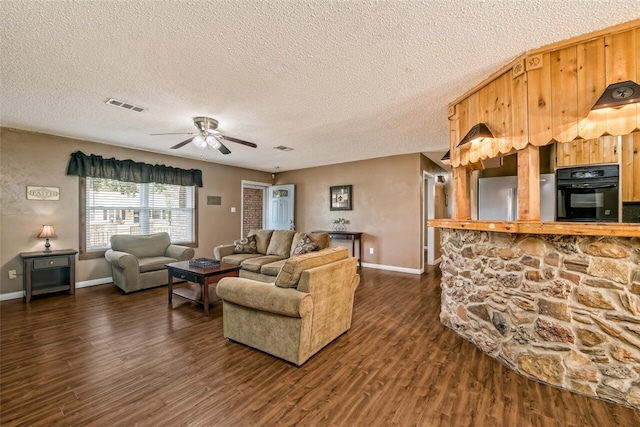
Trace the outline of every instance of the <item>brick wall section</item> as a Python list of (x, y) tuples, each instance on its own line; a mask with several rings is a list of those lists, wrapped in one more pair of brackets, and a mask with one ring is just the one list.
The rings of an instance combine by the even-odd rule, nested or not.
[(520, 374), (571, 391), (640, 409), (640, 238), (549, 235), (525, 235), (464, 230), (443, 229), (441, 235), (443, 253), (441, 262), (442, 280), (441, 322), (488, 354)]
[(243, 237), (246, 237), (248, 233), (251, 229), (263, 229), (263, 208), (264, 202), (263, 197), (264, 191), (261, 189), (244, 188), (243, 221)]

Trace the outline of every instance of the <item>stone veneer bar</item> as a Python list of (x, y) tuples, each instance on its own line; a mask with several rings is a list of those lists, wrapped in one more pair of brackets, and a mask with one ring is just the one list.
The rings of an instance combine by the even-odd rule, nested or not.
[(553, 234), (524, 234), (449, 228), (441, 228), (442, 252), (442, 298), (440, 319), (444, 324), (488, 354), (524, 376), (578, 393), (640, 409), (640, 237), (584, 236)]

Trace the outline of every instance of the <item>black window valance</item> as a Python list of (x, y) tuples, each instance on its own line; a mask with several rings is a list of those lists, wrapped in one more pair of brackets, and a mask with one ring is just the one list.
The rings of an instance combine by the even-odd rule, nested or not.
[(186, 186), (195, 186), (202, 187), (202, 171), (197, 169), (188, 170), (161, 165), (153, 165), (131, 160), (117, 160), (113, 158), (105, 159), (101, 156), (95, 155), (87, 155), (78, 151), (71, 154), (71, 158), (67, 170), (67, 175), (73, 175), (85, 177), (104, 178), (127, 182), (144, 183), (156, 183)]

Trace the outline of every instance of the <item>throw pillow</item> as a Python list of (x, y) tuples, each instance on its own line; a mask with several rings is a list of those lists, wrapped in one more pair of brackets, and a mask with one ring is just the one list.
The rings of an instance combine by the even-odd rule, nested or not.
[(245, 238), (234, 241), (234, 253), (239, 254), (252, 254), (257, 253), (257, 241), (255, 235), (252, 235)]
[(294, 256), (301, 255), (306, 253), (311, 252), (319, 248), (319, 245), (308, 236), (306, 234), (298, 243), (295, 248), (293, 252)]

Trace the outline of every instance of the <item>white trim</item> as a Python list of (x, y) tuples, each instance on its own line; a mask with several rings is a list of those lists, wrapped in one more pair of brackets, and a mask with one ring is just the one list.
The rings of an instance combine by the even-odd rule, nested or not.
[(20, 292), (16, 292), (0, 294), (0, 301), (22, 298), (24, 297), (24, 291), (18, 291)]
[(112, 283), (113, 281), (112, 277), (105, 277), (107, 278), (103, 278), (88, 280), (89, 281), (76, 282), (76, 288), (81, 288), (94, 286), (103, 284)]
[[(112, 277), (107, 277), (105, 278), (96, 279), (80, 282), (76, 282), (76, 289), (81, 288), (94, 286), (104, 284), (111, 283), (113, 282)], [(24, 291), (0, 294), (0, 301), (10, 300), (15, 299), (24, 298)]]
[(413, 274), (419, 275), (424, 272), (419, 269), (391, 266), (378, 264), (366, 263), (362, 263), (362, 267), (364, 267), (382, 270), (398, 272)]

